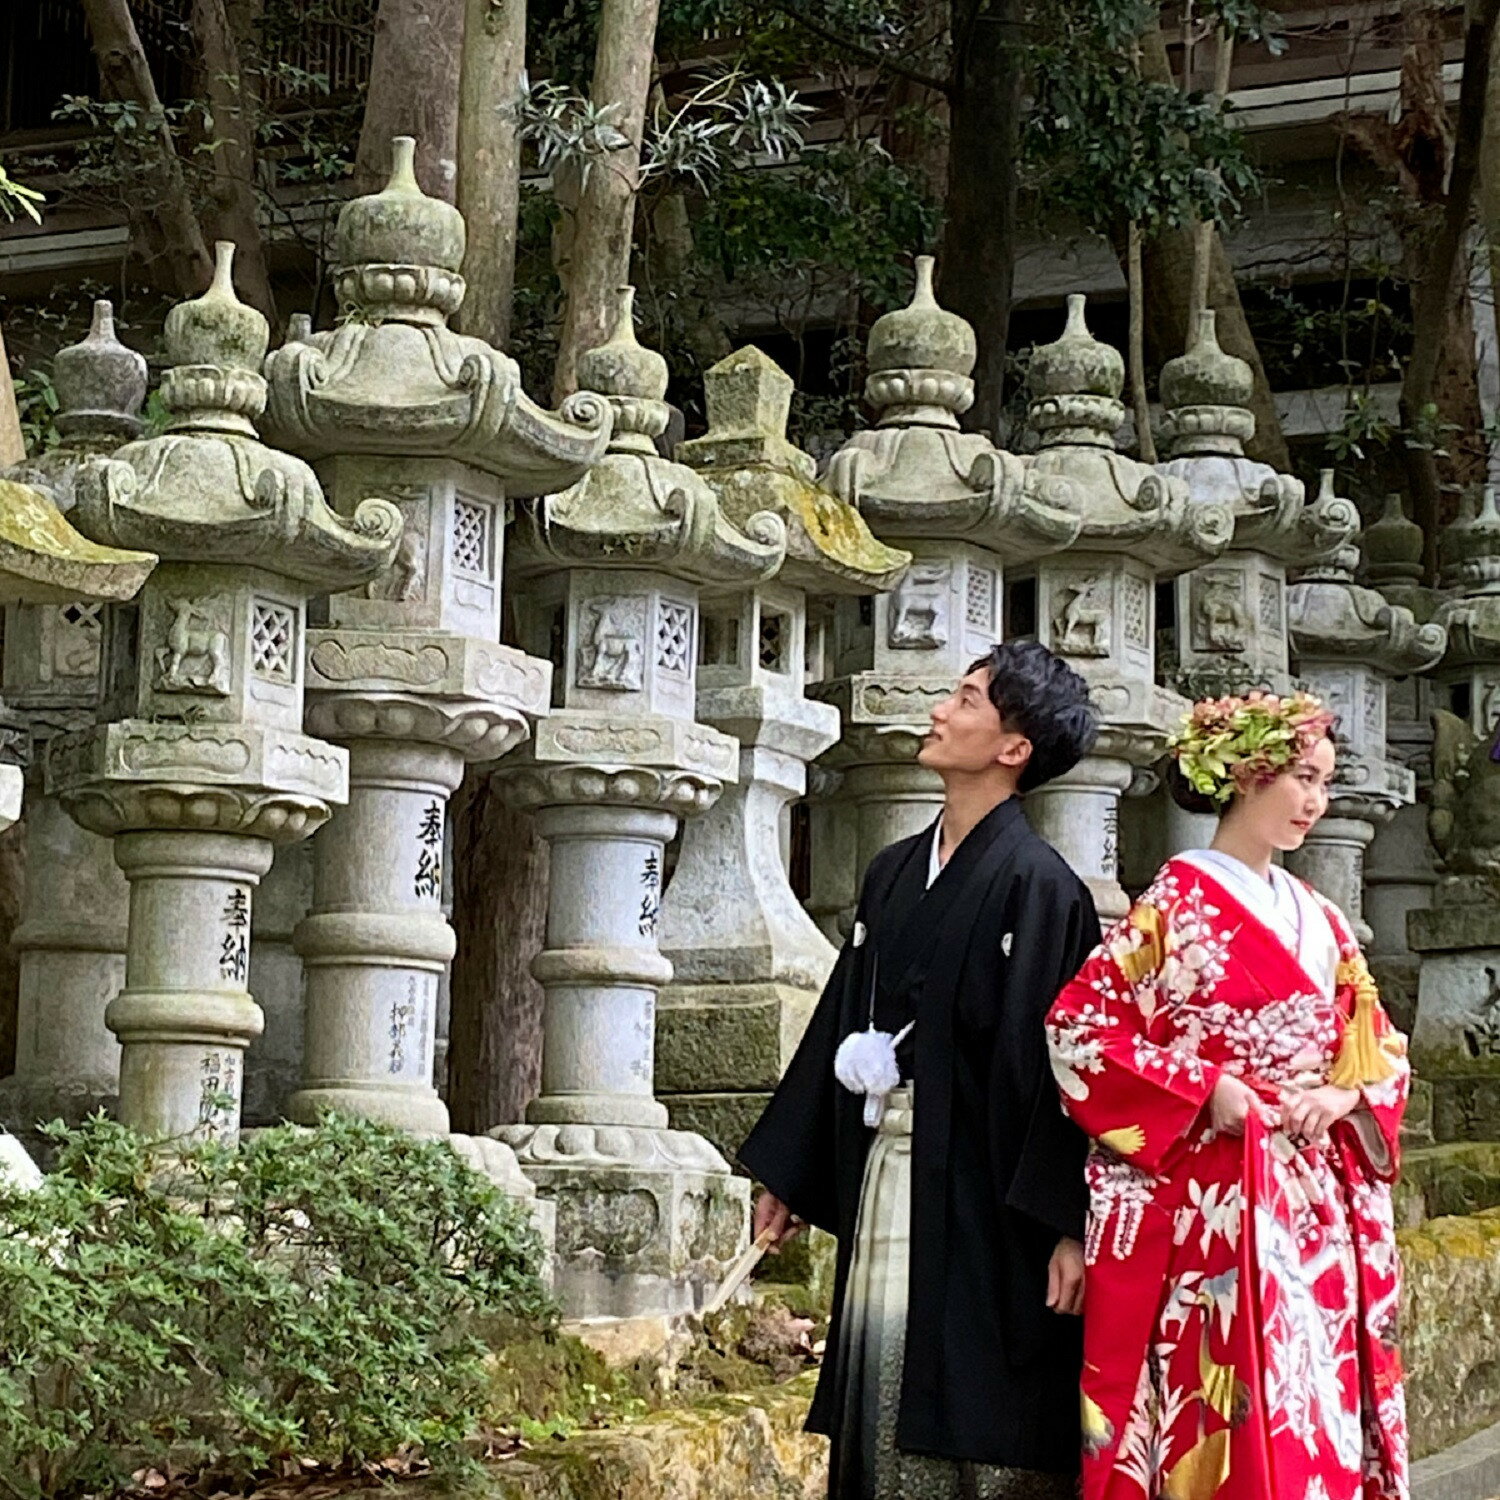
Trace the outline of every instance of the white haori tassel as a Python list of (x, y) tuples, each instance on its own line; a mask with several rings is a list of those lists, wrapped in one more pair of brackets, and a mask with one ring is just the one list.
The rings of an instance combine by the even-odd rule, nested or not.
[(897, 1049), (911, 1032), (916, 1022), (911, 1022), (897, 1034), (877, 1030), (872, 1024), (866, 1031), (852, 1033), (841, 1044), (835, 1056), (834, 1069), (837, 1080), (850, 1092), (866, 1096), (863, 1116), (866, 1127), (877, 1128), (883, 1119), (889, 1094), (900, 1084), (900, 1071), (896, 1055)]

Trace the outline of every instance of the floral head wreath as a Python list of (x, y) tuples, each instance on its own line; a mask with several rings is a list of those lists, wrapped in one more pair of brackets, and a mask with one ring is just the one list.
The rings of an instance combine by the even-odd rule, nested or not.
[(1283, 697), (1256, 691), (1244, 696), (1198, 701), (1168, 742), (1168, 750), (1176, 759), (1183, 776), (1194, 789), (1222, 808), (1230, 801), (1238, 784), (1247, 779), (1256, 785), (1269, 782), (1309, 752), (1334, 724), (1336, 716), (1317, 698), (1302, 691)]

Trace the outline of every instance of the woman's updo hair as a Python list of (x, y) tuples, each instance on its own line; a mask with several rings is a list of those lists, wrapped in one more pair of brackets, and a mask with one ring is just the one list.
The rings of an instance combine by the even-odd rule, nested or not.
[(1187, 813), (1221, 817), (1233, 803), (1233, 799), (1221, 806), (1207, 795), (1195, 789), (1183, 774), (1175, 757), (1168, 755), (1163, 761), (1163, 775), (1169, 794), (1176, 805)]
[(1221, 816), (1233, 805), (1239, 784), (1269, 784), (1325, 739), (1335, 739), (1336, 716), (1317, 698), (1301, 690), (1285, 696), (1254, 690), (1245, 695), (1200, 699), (1168, 740), (1169, 752), (1165, 775), (1173, 800), (1186, 811)]

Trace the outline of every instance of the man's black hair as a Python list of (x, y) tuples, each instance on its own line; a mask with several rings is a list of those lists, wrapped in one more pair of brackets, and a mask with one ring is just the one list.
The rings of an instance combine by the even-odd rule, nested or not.
[(996, 644), (986, 656), (971, 664), (970, 673), (984, 667), (989, 673), (988, 694), (1006, 728), (1022, 733), (1032, 744), (1032, 754), (1019, 779), (1018, 790), (1025, 793), (1068, 773), (1092, 748), (1100, 731), (1097, 711), (1090, 701), (1087, 683), (1068, 663), (1037, 641), (1014, 641)]

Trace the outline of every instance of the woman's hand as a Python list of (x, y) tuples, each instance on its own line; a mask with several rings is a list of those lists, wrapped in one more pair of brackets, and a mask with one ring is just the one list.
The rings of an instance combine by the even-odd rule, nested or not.
[(1319, 1146), (1326, 1143), (1332, 1125), (1352, 1112), (1359, 1104), (1361, 1096), (1358, 1090), (1325, 1084), (1309, 1088), (1287, 1088), (1282, 1091), (1281, 1110), (1281, 1127), (1295, 1142)]
[(1218, 1133), (1233, 1135), (1243, 1135), (1247, 1116), (1260, 1104), (1257, 1095), (1244, 1081), (1227, 1071), (1220, 1075), (1210, 1096), (1209, 1111), (1211, 1124)]

